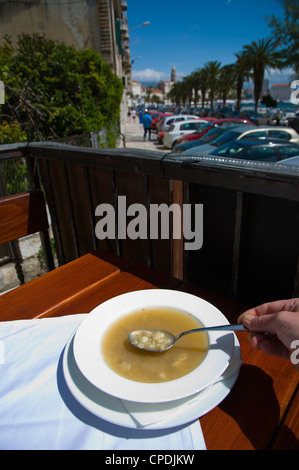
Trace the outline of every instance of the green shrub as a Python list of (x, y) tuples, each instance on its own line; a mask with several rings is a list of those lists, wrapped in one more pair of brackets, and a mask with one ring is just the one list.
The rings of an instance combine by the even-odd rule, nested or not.
[(78, 50), (61, 42), (49, 40), (39, 35), (23, 35), (18, 38), (17, 48), (13, 48), (9, 39), (5, 38), (4, 46), (0, 46), (0, 79), (5, 83), (5, 104), (0, 107), (0, 121), (18, 122), (25, 133), (28, 141), (45, 140), (67, 137), (85, 132), (101, 130), (104, 126), (109, 127), (111, 122), (119, 121), (120, 107), (123, 89), (122, 81), (115, 75), (110, 65), (104, 61), (99, 53), (92, 49)]

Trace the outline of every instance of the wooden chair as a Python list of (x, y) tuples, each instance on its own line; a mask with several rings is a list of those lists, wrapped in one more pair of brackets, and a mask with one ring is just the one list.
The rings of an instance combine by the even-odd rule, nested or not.
[[(48, 271), (55, 268), (53, 256), (49, 238), (48, 228), (49, 228), (47, 213), (43, 192), (39, 189), (33, 191), (0, 198), (0, 244), (14, 241), (22, 237), (35, 233), (40, 232), (40, 235), (45, 257), (46, 264)], [(24, 284), (24, 276), (21, 264), (22, 260), (14, 244), (10, 244), (20, 284)]]

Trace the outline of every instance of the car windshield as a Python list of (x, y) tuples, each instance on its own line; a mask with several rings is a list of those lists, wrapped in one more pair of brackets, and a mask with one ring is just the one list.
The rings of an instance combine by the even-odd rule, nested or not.
[(211, 126), (211, 123), (206, 123), (201, 127), (201, 131), (205, 131), (207, 129)]
[(294, 145), (296, 146), (280, 146), (278, 147), (281, 158), (287, 158), (299, 155), (299, 145)]
[(223, 129), (216, 127), (208, 131), (201, 139), (200, 138), (201, 142), (207, 143), (211, 142), (217, 138), (219, 136), (225, 132)]
[(225, 143), (236, 139), (241, 135), (241, 131), (230, 131), (226, 132), (217, 138), (212, 144), (218, 147)]
[(228, 142), (218, 147), (209, 154), (211, 155), (224, 156), (228, 157), (232, 157), (236, 155), (241, 152), (244, 148), (244, 144), (243, 146), (241, 142)]

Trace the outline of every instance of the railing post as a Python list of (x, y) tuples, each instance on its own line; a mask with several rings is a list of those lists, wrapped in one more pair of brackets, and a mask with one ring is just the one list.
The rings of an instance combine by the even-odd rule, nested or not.
[(232, 272), (232, 285), (231, 289), (233, 298), (237, 298), (238, 287), (238, 283), (240, 260), (241, 237), (242, 233), (242, 225), (243, 209), (243, 205), (244, 193), (237, 191), (236, 194), (236, 202), (235, 219), (234, 238), (233, 249)]
[[(184, 268), (183, 264), (184, 256), (184, 250), (183, 245), (184, 241), (183, 236), (182, 217), (183, 211), (183, 181), (177, 180), (173, 180), (173, 203), (179, 205), (181, 209), (181, 216), (179, 221), (173, 220), (173, 223), (181, 223), (181, 238), (177, 239), (173, 238), (172, 245), (172, 276), (178, 279), (183, 280), (184, 276)], [(175, 211), (174, 216), (175, 218)]]

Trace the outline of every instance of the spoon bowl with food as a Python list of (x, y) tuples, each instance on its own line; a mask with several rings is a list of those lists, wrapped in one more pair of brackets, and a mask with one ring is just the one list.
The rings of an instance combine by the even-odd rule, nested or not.
[(192, 333), (215, 330), (234, 331), (245, 331), (246, 329), (243, 324), (235, 324), (231, 325), (229, 324), (227, 325), (223, 325), (207, 327), (203, 327), (195, 329), (185, 331), (176, 336), (169, 332), (169, 331), (157, 329), (144, 329), (136, 330), (130, 333), (128, 337), (130, 343), (137, 348), (153, 352), (161, 352), (166, 351), (172, 347), (181, 337)]

